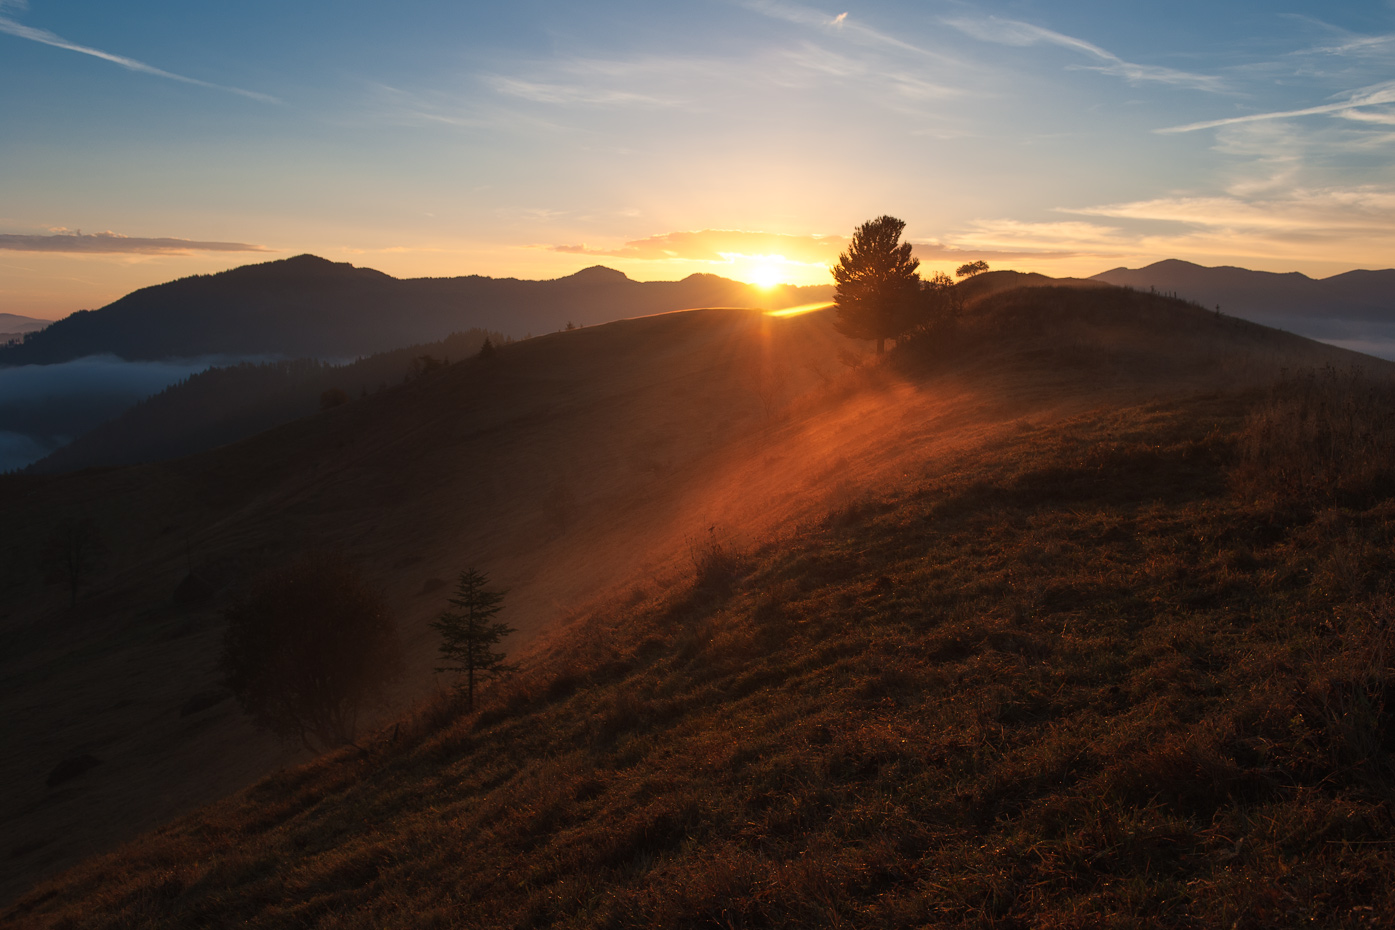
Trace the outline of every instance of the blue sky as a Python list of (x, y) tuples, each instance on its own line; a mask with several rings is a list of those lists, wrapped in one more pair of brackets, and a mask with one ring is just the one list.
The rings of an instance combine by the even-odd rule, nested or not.
[(0, 2), (0, 311), (55, 317), (173, 277), (310, 252), (403, 276), (477, 274), (554, 277), (601, 262), (641, 279), (677, 278), (700, 270), (747, 279), (820, 280), (857, 223), (886, 212), (902, 217), (927, 269), (984, 256), (993, 266), (1082, 275), (1169, 258), (1320, 275), (1395, 264), (1395, 7), (1390, 3), (877, 2), (835, 5), (764, 0), (713, 2), (316, 3)]

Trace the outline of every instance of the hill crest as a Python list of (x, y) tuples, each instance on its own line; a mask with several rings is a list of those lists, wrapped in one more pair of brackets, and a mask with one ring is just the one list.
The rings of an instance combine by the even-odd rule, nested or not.
[(677, 282), (638, 282), (615, 270), (596, 265), (560, 279), (537, 281), (480, 277), (397, 279), (376, 270), (304, 255), (141, 288), (100, 309), (72, 314), (16, 346), (0, 348), (0, 365), (44, 364), (107, 353), (129, 360), (209, 356), (349, 358), (442, 339), (455, 332), (478, 327), (515, 337), (654, 313), (712, 305), (774, 307), (813, 302), (831, 290), (825, 287), (762, 289), (718, 277), (691, 278)]

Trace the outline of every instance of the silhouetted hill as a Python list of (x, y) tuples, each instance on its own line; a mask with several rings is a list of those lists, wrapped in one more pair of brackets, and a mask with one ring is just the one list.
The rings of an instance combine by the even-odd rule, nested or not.
[(141, 401), (24, 469), (29, 474), (50, 474), (86, 468), (161, 461), (200, 452), (242, 439), (310, 414), (323, 405), (325, 392), (338, 391), (348, 400), (384, 390), (437, 364), (475, 356), (486, 337), (501, 346), (509, 341), (502, 334), (473, 330), (437, 342), (395, 350), (339, 366), (312, 359), (289, 360), (210, 367)]
[[(1373, 747), (1382, 745), (1384, 578), (1389, 576), (1390, 440), (1357, 408), (1345, 443), (1376, 442), (1375, 468), (1323, 450), (1335, 497), (1279, 497), (1311, 418), (1270, 387), (1283, 369), (1364, 362), (1375, 376), (1392, 366), (1162, 297), (1106, 287), (1009, 289), (975, 302), (955, 331), (903, 342), (881, 362), (840, 369), (847, 347), (823, 312), (780, 319), (729, 309), (667, 314), (526, 340), (200, 455), (162, 464), (0, 479), (0, 717), (12, 725), (0, 766), (0, 830), (10, 839), (4, 893), (280, 770), (257, 786), (37, 888), (0, 914), (4, 923), (61, 926), (356, 923), (365, 925), (582, 926), (1041, 924), (1135, 926), (1160, 913), (1180, 924), (1226, 926), (1323, 885), (1343, 913), (1391, 888), (1389, 784)], [(400, 702), (436, 691), (434, 618), (456, 571), (474, 565), (509, 593), (504, 619), (524, 631), (508, 646), (524, 672), (488, 693), (476, 715), (443, 698), (345, 751), (301, 767), (216, 694), (221, 610), (256, 571), (318, 546), (353, 557), (397, 612), (412, 673)], [(103, 531), (109, 555), (75, 607), (44, 582), (35, 557), (62, 521), (87, 516)], [(1273, 475), (1252, 460), (1287, 441)], [(45, 780), (67, 762), (83, 772), (52, 788)], [(204, 597), (176, 597), (192, 574)]]
[(0, 347), (0, 365), (46, 364), (106, 353), (133, 360), (213, 355), (348, 358), (439, 340), (454, 332), (478, 327), (515, 337), (558, 330), (569, 322), (580, 325), (699, 306), (791, 307), (827, 296), (830, 288), (775, 288), (767, 291), (711, 275), (694, 275), (679, 282), (637, 282), (612, 269), (595, 267), (549, 282), (472, 277), (398, 280), (375, 270), (306, 255), (183, 279), (138, 290), (99, 310), (73, 313), (17, 346)]
[(978, 274), (960, 281), (957, 285), (966, 304), (972, 304), (998, 293), (1019, 288), (1052, 287), (1078, 287), (1095, 288), (1103, 286), (1101, 282), (1075, 278), (1053, 278), (1036, 272), (1020, 272), (1012, 270), (997, 270)]
[(1117, 268), (1095, 276), (1093, 280), (1174, 295), (1229, 314), (1263, 322), (1294, 319), (1337, 320), (1395, 323), (1395, 269), (1375, 271), (1357, 270), (1317, 280), (1297, 272), (1281, 273), (1254, 271), (1230, 266), (1206, 267), (1179, 260), (1165, 260), (1140, 269)]
[(47, 327), (51, 321), (34, 318), (8, 313), (0, 313), (0, 345), (20, 340), (26, 335)]
[(50, 325), (51, 321), (14, 314), (0, 312), (0, 333), (25, 333), (40, 330)]

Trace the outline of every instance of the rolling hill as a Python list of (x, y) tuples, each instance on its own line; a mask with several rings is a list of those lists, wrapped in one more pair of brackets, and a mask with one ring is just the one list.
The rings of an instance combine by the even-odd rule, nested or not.
[(4, 345), (12, 342), (21, 340), (28, 334), (41, 330), (50, 325), (50, 321), (9, 313), (0, 313), (0, 345)]
[(1232, 267), (1205, 267), (1179, 260), (1167, 260), (1139, 269), (1118, 268), (1094, 276), (1093, 280), (1140, 290), (1150, 289), (1220, 309), (1225, 313), (1279, 327), (1313, 337), (1358, 347), (1367, 342), (1388, 357), (1395, 342), (1395, 269), (1351, 271), (1323, 279), (1313, 279), (1297, 272), (1283, 274)]
[(451, 333), (473, 328), (502, 332), (514, 338), (634, 316), (701, 306), (788, 307), (827, 298), (830, 288), (782, 286), (765, 290), (712, 275), (693, 275), (679, 282), (635, 282), (620, 272), (598, 266), (550, 282), (478, 277), (398, 280), (375, 270), (304, 256), (187, 278), (140, 289), (96, 311), (79, 311), (28, 337), (22, 345), (0, 347), (0, 365), (47, 364), (106, 353), (130, 360), (219, 356), (346, 359), (443, 339)]
[(1395, 269), (1351, 271), (1323, 279), (1313, 279), (1299, 272), (1279, 273), (1256, 271), (1231, 266), (1207, 267), (1175, 259), (1158, 262), (1140, 269), (1117, 268), (1094, 276), (1093, 280), (1137, 289), (1152, 288), (1212, 307), (1218, 303), (1224, 312), (1248, 318), (1255, 316), (1284, 317), (1326, 317), (1390, 322), (1395, 316)]
[(338, 366), (312, 359), (239, 363), (231, 366), (212, 366), (135, 403), (24, 469), (30, 474), (49, 474), (88, 468), (162, 461), (212, 449), (311, 414), (321, 406), (381, 391), (419, 374), (428, 367), (476, 355), (487, 337), (500, 346), (508, 341), (502, 334), (470, 329), (434, 343), (405, 347)]
[[(0, 481), (6, 614), (0, 713), (19, 726), (2, 767), (13, 896), (42, 875), (244, 786), (296, 756), (250, 730), (229, 700), (209, 702), (220, 604), (254, 570), (305, 548), (332, 545), (355, 557), (397, 608), (415, 673), (398, 702), (427, 701), (354, 749), (291, 768), (31, 890), (0, 914), (14, 925), (206, 924), (566, 926), (1042, 924), (1201, 925), (1356, 920), (1391, 892), (1388, 735), (1382, 617), (1392, 485), (1388, 365), (1169, 299), (1112, 287), (996, 290), (972, 302), (956, 327), (904, 341), (884, 362), (839, 370), (840, 341), (821, 312), (782, 319), (729, 309), (662, 315), (528, 340), (212, 452), (166, 464)], [(473, 563), (505, 588), (523, 670), (471, 714), (432, 692), (430, 619), (443, 603), (440, 581)], [(90, 515), (109, 537), (110, 562), (75, 609), (39, 581), (27, 555), (64, 516)], [(42, 784), (56, 763), (88, 753), (102, 764), (52, 789)], [(176, 598), (192, 567), (209, 599)], [(1324, 458), (1309, 454), (1309, 428), (1325, 431)]]

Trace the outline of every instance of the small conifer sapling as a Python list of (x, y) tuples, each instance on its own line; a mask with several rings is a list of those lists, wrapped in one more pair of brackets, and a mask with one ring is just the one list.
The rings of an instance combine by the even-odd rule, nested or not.
[(514, 629), (493, 618), (501, 611), (504, 592), (487, 590), (487, 577), (473, 568), (460, 572), (455, 595), (448, 600), (450, 605), (431, 625), (443, 636), (438, 652), (448, 665), (436, 668), (437, 672), (455, 672), (464, 674), (465, 681), (460, 687), (467, 695), (467, 708), (472, 710), (476, 679), (496, 676), (513, 671), (515, 667), (504, 663), (505, 652), (495, 650), (501, 640), (513, 633)]

